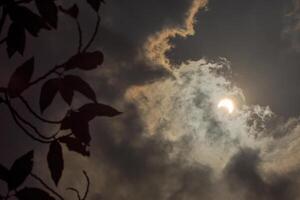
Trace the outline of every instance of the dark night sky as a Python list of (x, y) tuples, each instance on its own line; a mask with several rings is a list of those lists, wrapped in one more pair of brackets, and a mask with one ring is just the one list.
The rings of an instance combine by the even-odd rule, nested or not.
[[(68, 196), (64, 189), (70, 185), (80, 187), (83, 179), (79, 178), (80, 169), (86, 169), (91, 176), (92, 184), (89, 199), (108, 199), (185, 200), (204, 199), (219, 200), (223, 199), (242, 200), (299, 200), (299, 172), (300, 166), (299, 147), (300, 81), (298, 77), (300, 70), (300, 18), (298, 0), (210, 0), (204, 8), (196, 9), (195, 15), (191, 19), (194, 34), (183, 36), (177, 33), (176, 38), (169, 35), (172, 31), (184, 30), (190, 12), (199, 0), (155, 0), (149, 1), (133, 0), (129, 1), (115, 0), (108, 0), (101, 10), (102, 21), (99, 33), (92, 48), (103, 50), (105, 61), (102, 67), (94, 71), (80, 74), (94, 87), (99, 101), (115, 106), (124, 113), (120, 116), (110, 119), (97, 119), (91, 124), (92, 140), (90, 158), (82, 158), (76, 154), (65, 151), (66, 171), (58, 190)], [(29, 38), (24, 58), (35, 54), (37, 66), (35, 74), (41, 73), (74, 53), (77, 37), (74, 24), (68, 19), (62, 17), (56, 32), (41, 32), (41, 38)], [(35, 163), (43, 163), (33, 168), (48, 180), (49, 176), (44, 157), (48, 148), (32, 142), (13, 125), (6, 109), (0, 107), (1, 118), (0, 160), (7, 166), (19, 155), (33, 148), (36, 150)], [(241, 96), (241, 90), (246, 100), (240, 103), (235, 115), (229, 116), (216, 111), (214, 105), (219, 98), (227, 94), (237, 99)], [(5, 84), (16, 65), (24, 60), (20, 55), (8, 61), (4, 47), (1, 51), (0, 85)], [(80, 22), (84, 31), (84, 42), (92, 32), (95, 20), (90, 8), (81, 2)], [(52, 108), (44, 114), (49, 117), (58, 117), (66, 107), (57, 97)], [(154, 59), (149, 58), (146, 50), (162, 55), (164, 60), (169, 60), (171, 64), (166, 67)], [(25, 95), (37, 110), (39, 87)], [(233, 76), (227, 79), (226, 70), (217, 68), (224, 64), (220, 58), (225, 58), (229, 63)], [(159, 41), (158, 47), (173, 45), (171, 49), (164, 51), (149, 48), (149, 43)], [(37, 127), (46, 132), (53, 132), (49, 127), (36, 123)], [(80, 105), (86, 99), (80, 98), (74, 104)], [(164, 34), (168, 36), (160, 41), (156, 38)], [(215, 75), (219, 69), (224, 76)], [(272, 111), (264, 106), (269, 106)]]

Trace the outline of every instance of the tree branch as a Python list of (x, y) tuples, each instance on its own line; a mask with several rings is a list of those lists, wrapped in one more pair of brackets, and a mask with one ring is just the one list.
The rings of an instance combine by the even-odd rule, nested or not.
[(58, 68), (59, 69), (63, 67), (61, 65), (57, 65), (59, 66), (56, 66), (40, 77), (33, 81), (29, 83), (26, 89), (25, 90), (36, 84), (45, 79), (50, 75), (57, 72)]
[(19, 121), (16, 115), (15, 111), (8, 100), (7, 95), (6, 96), (6, 105), (8, 105), (8, 107), (13, 118), (18, 127), (23, 130), (24, 133), (32, 139), (41, 143), (50, 143), (51, 141), (50, 142), (48, 141), (43, 140), (36, 137), (27, 130)]
[(53, 189), (44, 182), (41, 178), (36, 175), (32, 173), (30, 173), (31, 177), (38, 181), (47, 189), (55, 195), (61, 200), (64, 200), (64, 198)]
[(11, 110), (13, 111), (15, 116), (22, 122), (28, 126), (32, 129), (33, 129), (36, 134), (40, 137), (46, 140), (48, 140), (52, 139), (52, 140), (48, 142), (52, 142), (55, 137), (57, 134), (56, 132), (54, 135), (50, 136), (46, 136), (42, 135), (36, 127), (26, 120), (11, 106)]
[(86, 200), (89, 190), (90, 185), (90, 181), (88, 176), (86, 172), (86, 171), (83, 170), (83, 173), (86, 178), (87, 181), (87, 185), (86, 190), (83, 197), (81, 199), (79, 191), (75, 188), (70, 187), (66, 189), (74, 192), (75, 192), (77, 196), (78, 200)]
[(81, 198), (78, 190), (74, 188), (70, 187), (66, 189), (74, 192), (75, 192), (77, 196), (78, 200), (81, 200)]
[(87, 197), (89, 190), (90, 185), (90, 181), (88, 176), (86, 172), (86, 171), (83, 170), (83, 174), (85, 175), (87, 181), (87, 185), (85, 193), (82, 199), (83, 200), (85, 200)]
[(63, 121), (61, 120), (58, 121), (48, 120), (38, 115), (31, 107), (24, 97), (20, 95), (19, 97), (20, 99), (24, 104), (30, 112), (31, 113), (38, 119), (43, 122), (51, 124), (59, 124)]
[(98, 31), (101, 19), (99, 13), (97, 13), (97, 20), (94, 32), (92, 36), (86, 46), (84, 47), (83, 52), (87, 50), (91, 45), (95, 39)]

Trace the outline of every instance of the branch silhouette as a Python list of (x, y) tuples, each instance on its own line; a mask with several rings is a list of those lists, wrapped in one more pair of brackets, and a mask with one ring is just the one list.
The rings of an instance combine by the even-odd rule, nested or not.
[(42, 117), (35, 112), (31, 107), (28, 102), (24, 97), (20, 95), (19, 97), (20, 99), (24, 104), (30, 112), (31, 113), (38, 119), (43, 122), (51, 124), (59, 124), (63, 121), (61, 120), (56, 121), (50, 120), (48, 120)]
[(46, 184), (39, 176), (33, 173), (30, 173), (30, 176), (34, 179), (36, 180), (48, 190), (56, 196), (61, 200), (64, 200), (64, 198), (53, 189)]
[[(1, 13), (0, 22), (0, 34), (1, 38), (0, 43), (1, 47), (6, 43), (8, 59), (12, 59), (16, 53), (23, 55), (26, 45), (26, 36), (29, 34), (34, 37), (39, 37), (39, 32), (42, 30), (50, 31), (58, 28), (58, 13), (60, 12), (72, 18), (76, 24), (76, 28), (78, 33), (78, 46), (75, 54), (66, 59), (64, 63), (54, 66), (48, 71), (34, 79), (33, 76), (35, 67), (35, 57), (33, 56), (17, 66), (10, 78), (6, 87), (0, 87), (0, 105), (7, 107), (12, 118), (12, 120), (21, 131), (32, 140), (49, 147), (47, 158), (47, 164), (51, 177), (46, 182), (33, 172), (34, 158), (34, 151), (32, 150), (16, 159), (10, 169), (0, 164), (0, 181), (4, 181), (7, 185), (7, 194), (0, 194), (0, 199), (7, 200), (11, 198), (16, 198), (20, 200), (36, 199), (53, 200), (57, 199), (65, 200), (65, 197), (57, 192), (56, 189), (49, 186), (49, 182), (53, 181), (57, 187), (65, 169), (63, 145), (69, 150), (84, 156), (90, 156), (89, 148), (92, 138), (89, 129), (89, 122), (97, 117), (114, 117), (122, 114), (118, 110), (110, 106), (98, 102), (95, 92), (91, 86), (77, 75), (68, 74), (73, 70), (82, 70), (87, 71), (95, 69), (103, 63), (103, 53), (100, 51), (88, 51), (94, 42), (100, 27), (101, 18), (99, 14), (99, 10), (104, 1), (102, 0), (86, 0), (92, 11), (96, 13), (96, 22), (93, 33), (85, 45), (83, 43), (83, 31), (79, 22), (78, 15), (80, 10), (76, 4), (68, 8), (63, 8), (58, 1), (52, 0), (18, 0), (14, 1), (4, 0), (0, 4)], [(43, 112), (53, 104), (54, 99), (57, 95), (61, 96), (63, 101), (67, 104), (68, 110), (63, 118), (58, 120), (50, 120), (43, 116)], [(39, 99), (40, 113), (34, 110), (30, 102), (26, 98), (24, 92), (38, 85), (42, 85)], [(86, 187), (81, 197), (79, 190), (71, 186), (66, 189), (74, 192), (79, 200), (86, 200), (90, 189), (90, 180), (86, 171), (82, 171), (86, 181)], [(40, 122), (50, 127), (54, 126), (59, 129), (49, 136), (42, 134), (34, 124), (32, 120)], [(85, 96), (88, 102), (80, 107), (75, 109), (71, 109), (75, 91), (81, 95)], [(14, 103), (17, 99), (22, 102), (21, 106), (25, 107), (31, 115), (32, 119), (25, 118), (23, 114), (18, 112)], [(25, 185), (27, 177), (30, 177), (38, 182), (44, 189)], [(26, 5), (34, 2), (35, 8)], [(33, 9), (39, 13), (37, 15)]]

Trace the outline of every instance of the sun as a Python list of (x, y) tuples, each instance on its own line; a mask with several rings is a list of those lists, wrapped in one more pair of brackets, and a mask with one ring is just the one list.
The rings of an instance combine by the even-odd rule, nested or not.
[(221, 99), (218, 104), (217, 107), (220, 108), (225, 108), (228, 112), (229, 114), (233, 113), (235, 107), (234, 104), (233, 100), (232, 100), (228, 98), (223, 98), (225, 99)]

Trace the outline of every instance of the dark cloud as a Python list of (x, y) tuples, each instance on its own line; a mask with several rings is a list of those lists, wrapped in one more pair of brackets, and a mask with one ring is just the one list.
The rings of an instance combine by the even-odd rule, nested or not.
[(261, 161), (258, 150), (246, 149), (241, 149), (241, 151), (234, 156), (226, 167), (225, 172), (225, 179), (227, 182), (232, 193), (236, 193), (242, 195), (242, 199), (248, 200), (252, 199), (277, 200), (293, 200), (299, 198), (295, 191), (295, 189), (297, 186), (297, 181), (288, 175), (280, 176), (274, 174), (270, 175), (267, 179), (262, 174), (259, 169)]
[[(214, 169), (197, 162), (189, 163), (186, 156), (191, 150), (192, 136), (184, 136), (178, 141), (166, 140), (164, 136), (159, 134), (152, 136), (145, 135), (145, 125), (136, 105), (126, 102), (124, 94), (130, 86), (144, 85), (170, 76), (162, 66), (156, 66), (140, 56), (148, 37), (168, 27), (176, 27), (184, 23), (186, 14), (193, 0), (181, 1), (177, 0), (155, 1), (115, 1), (108, 1), (103, 8), (103, 20), (101, 29), (93, 48), (104, 50), (105, 62), (102, 68), (94, 72), (84, 74), (85, 78), (91, 83), (96, 90), (100, 101), (114, 105), (124, 113), (118, 118), (96, 120), (92, 126), (93, 139), (91, 147), (92, 156), (85, 167), (91, 174), (93, 188), (90, 194), (90, 199), (123, 199), (192, 200), (200, 199), (213, 200), (222, 199), (230, 193), (233, 200), (296, 200), (297, 177), (290, 174), (265, 174), (260, 170), (261, 158), (258, 150), (243, 149), (233, 156), (219, 177), (215, 178)], [(278, 110), (292, 115), (299, 112), (295, 100), (290, 104), (285, 101), (300, 98), (295, 91), (298, 80), (296, 67), (299, 63), (298, 54), (289, 53), (282, 56), (282, 47), (290, 49), (281, 39), (282, 24), (280, 23), (285, 5), (283, 0), (276, 0), (271, 4), (266, 1), (234, 1), (211, 0), (208, 11), (194, 16), (199, 16), (196, 28), (196, 36), (183, 40), (176, 38), (171, 41), (177, 46), (176, 50), (169, 52), (170, 59), (175, 63), (192, 58), (208, 57), (215, 58), (220, 56), (229, 58), (233, 62), (234, 71), (241, 75), (239, 84), (245, 88), (251, 102), (260, 102), (277, 106)], [(74, 27), (69, 20), (63, 20), (57, 33), (38, 40), (32, 40), (29, 50), (37, 56), (38, 69), (37, 74), (62, 61), (67, 56), (72, 54), (76, 45), (77, 36), (72, 33)], [(1, 139), (0, 144), (3, 149), (0, 153), (1, 162), (8, 163), (19, 155), (18, 152), (32, 147), (7, 118), (7, 111), (1, 111), (1, 120), (6, 126), (3, 130), (5, 136)], [(88, 34), (84, 35), (85, 41), (92, 31), (94, 19), (86, 7), (81, 14), (84, 29), (88, 29)], [(222, 134), (222, 127), (207, 111), (206, 120), (210, 122), (208, 129), (210, 133)], [(65, 169), (72, 171), (83, 163), (81, 159), (75, 159), (71, 156), (66, 158), (68, 165)], [(11, 73), (10, 67), (16, 65), (16, 62), (2, 61), (7, 67), (0, 70), (4, 77)], [(78, 183), (78, 177), (67, 173), (65, 183)], [(57, 108), (49, 112), (49, 116), (58, 115), (64, 105), (56, 102)], [(31, 103), (37, 103), (36, 94), (39, 88), (27, 95)], [(286, 62), (288, 69), (283, 73), (285, 83), (281, 87), (282, 75), (282, 67)], [(173, 149), (179, 150), (178, 156), (172, 157)], [(196, 107), (202, 103), (200, 97), (194, 103)], [(279, 133), (290, 130), (277, 128)], [(46, 52), (33, 49), (47, 48)], [(7, 149), (14, 149), (11, 154), (7, 154)], [(11, 141), (16, 142), (11, 147)], [(258, 92), (252, 90), (260, 88)]]

